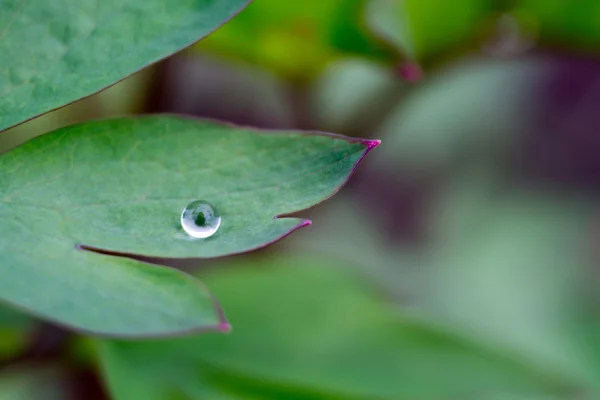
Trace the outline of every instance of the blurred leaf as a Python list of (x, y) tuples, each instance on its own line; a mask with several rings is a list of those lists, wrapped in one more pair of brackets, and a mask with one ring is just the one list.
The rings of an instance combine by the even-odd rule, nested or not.
[(28, 326), (32, 320), (28, 316), (11, 308), (4, 306), (0, 306), (0, 328), (6, 328), (17, 327), (22, 328)]
[[(429, 266), (423, 271), (424, 285), (417, 302), (419, 307), (442, 324), (479, 342), (522, 356), (551, 373), (560, 373), (583, 385), (590, 384), (595, 373), (591, 366), (590, 341), (584, 340), (583, 323), (587, 318), (583, 313), (579, 296), (582, 274), (586, 259), (582, 241), (587, 221), (591, 214), (592, 206), (589, 201), (521, 190), (514, 187), (477, 196), (478, 201), (470, 201), (476, 190), (465, 190), (464, 182), (452, 188), (452, 192), (439, 204), (441, 220), (445, 214), (456, 216), (453, 220), (445, 219), (443, 234), (438, 237), (436, 250), (431, 254)], [(465, 210), (464, 204), (471, 204), (470, 213), (455, 213), (459, 209)], [(484, 190), (477, 182), (472, 181), (480, 190)]]
[(600, 3), (594, 0), (582, 0), (575, 2), (568, 0), (518, 0), (513, 3), (516, 10), (529, 16), (537, 21), (544, 39), (575, 47), (585, 47), (595, 51), (600, 43), (600, 22), (598, 18), (600, 14)]
[(7, 359), (15, 355), (27, 345), (29, 331), (33, 323), (33, 319), (26, 315), (11, 308), (4, 306), (0, 306), (0, 359)]
[(199, 55), (192, 57), (173, 57), (166, 63), (164, 81), (161, 85), (161, 91), (165, 94), (156, 99), (156, 109), (171, 113), (207, 116), (213, 118), (238, 124), (264, 128), (276, 129), (298, 127), (297, 118), (303, 118), (302, 112), (296, 113), (298, 102), (296, 102), (297, 88), (289, 81), (257, 66), (246, 64), (238, 64), (210, 55)]
[(249, 1), (245, 0), (213, 0), (175, 1), (148, 0), (123, 3), (115, 0), (107, 1), (54, 0), (39, 3), (23, 0), (0, 0), (0, 61), (5, 73), (0, 76), (0, 131), (96, 92), (155, 62), (176, 52), (205, 36), (236, 14)]
[(528, 395), (509, 393), (487, 393), (474, 396), (463, 400), (567, 400), (573, 398), (578, 398), (568, 394), (562, 395), (536, 395), (526, 394)]
[(533, 105), (535, 83), (542, 79), (546, 72), (544, 63), (539, 59), (532, 58), (519, 61), (487, 61), (479, 59), (464, 60), (441, 72), (399, 104), (384, 123), (380, 135), (386, 137), (386, 146), (376, 161), (381, 168), (410, 167), (416, 171), (432, 168), (446, 168), (458, 157), (465, 155), (487, 158), (496, 153), (507, 151), (522, 131)]
[(419, 319), (397, 312), (379, 301), (341, 266), (327, 265), (317, 259), (281, 257), (250, 265), (247, 260), (208, 277), (207, 281), (223, 301), (236, 328), (230, 336), (206, 335), (178, 340), (147, 342), (129, 342), (105, 341), (98, 343), (102, 365), (117, 399), (128, 400), (125, 382), (140, 379), (150, 381), (159, 377), (180, 389), (186, 381), (201, 380), (205, 376), (215, 377), (223, 373), (256, 382), (254, 387), (273, 384), (314, 394), (303, 398), (320, 398), (328, 394), (342, 398), (428, 398), (498, 389), (531, 392), (550, 390), (558, 383), (518, 362), (467, 342)]
[[(367, 0), (366, 16), (369, 27), (379, 36), (396, 47), (408, 57), (420, 61), (427, 61), (454, 53), (460, 49), (475, 48), (490, 28), (490, 24), (508, 15), (522, 31), (524, 42), (517, 45), (529, 49), (539, 31), (542, 41), (551, 44), (558, 44), (572, 48), (585, 48), (594, 52), (600, 42), (600, 25), (597, 16), (600, 12), (600, 4), (594, 0), (573, 1), (569, 0), (519, 0), (507, 2), (498, 2), (491, 0), (461, 0), (450, 2), (445, 2), (434, 0)], [(506, 14), (497, 14), (502, 10)]]
[[(320, 222), (311, 227), (310, 231), (306, 230), (299, 232), (289, 244), (294, 250), (303, 253), (316, 254), (343, 264), (348, 268), (352, 268), (370, 280), (389, 295), (399, 300), (403, 299), (418, 288), (414, 276), (418, 266), (417, 252), (402, 246), (390, 246), (386, 242), (385, 233), (380, 230), (369, 217), (373, 211), (361, 208), (354, 198), (347, 195), (341, 195), (319, 208), (320, 212), (315, 217)], [(360, 246), (355, 245), (360, 242)]]
[[(214, 300), (195, 280), (177, 271), (78, 249), (78, 245), (105, 251), (161, 257), (215, 257), (248, 251), (267, 245), (310, 223), (299, 218), (273, 218), (280, 215), (304, 209), (333, 195), (345, 182), (356, 166), (378, 142), (303, 132), (263, 132), (203, 121), (159, 116), (92, 122), (68, 127), (32, 140), (0, 157), (0, 170), (11, 172), (0, 177), (0, 231), (6, 232), (0, 243), (0, 268), (10, 279), (0, 286), (0, 298), (45, 318), (79, 329), (113, 335), (158, 335), (214, 327), (225, 322), (219, 311), (214, 309)], [(180, 227), (182, 209), (195, 199), (205, 199), (217, 207), (224, 219), (218, 232), (206, 240), (192, 240)]]
[[(111, 366), (105, 370), (105, 381), (109, 390), (113, 393), (111, 397), (115, 400), (141, 399), (154, 400), (171, 400), (175, 395), (174, 391), (170, 386), (166, 376), (157, 374), (153, 375), (145, 371), (151, 366), (142, 364), (137, 366), (137, 362), (132, 362), (121, 356), (110, 347), (102, 345), (98, 347), (100, 362)], [(178, 364), (173, 364), (165, 367), (165, 372), (172, 371), (181, 368)], [(166, 364), (166, 360), (157, 361), (157, 362)]]
[(8, 360), (20, 354), (26, 347), (28, 343), (27, 336), (28, 331), (25, 331), (19, 327), (8, 328), (0, 327), (0, 361)]
[(336, 131), (353, 132), (372, 130), (391, 107), (403, 92), (403, 88), (399, 80), (392, 71), (376, 63), (360, 59), (348, 59), (335, 62), (328, 66), (325, 70), (312, 85), (311, 112), (315, 119), (318, 126), (322, 126)]
[(492, 10), (493, 0), (459, 0), (455, 1), (421, 0), (368, 0), (366, 11), (367, 19), (370, 27), (383, 38), (394, 44), (410, 58), (420, 61), (447, 53), (470, 42), (475, 41), (481, 24)]
[(67, 388), (64, 381), (64, 373), (51, 367), (36, 367), (24, 366), (24, 367), (5, 369), (0, 374), (0, 400), (61, 400), (67, 398), (68, 394)]
[(301, 5), (294, 2), (275, 0), (256, 0), (242, 13), (209, 38), (196, 46), (196, 49), (211, 51), (236, 60), (241, 60), (262, 66), (275, 72), (296, 78), (312, 77), (317, 73), (329, 62), (345, 55), (354, 54), (377, 58), (387, 58), (386, 52), (366, 36), (360, 24), (360, 18), (363, 0), (304, 0)]
[[(113, 342), (97, 342), (98, 354), (108, 388), (114, 400), (131, 400), (135, 399), (164, 400), (192, 399), (231, 400), (342, 400), (341, 398), (300, 388), (274, 384), (257, 379), (242, 376), (216, 368), (199, 361), (175, 355), (160, 353), (161, 360), (154, 358), (158, 355), (152, 349), (138, 352), (129, 348), (129, 344), (124, 344)], [(168, 367), (163, 363), (172, 362)]]
[(411, 58), (416, 58), (411, 28), (407, 20), (405, 4), (399, 0), (367, 0), (365, 13), (368, 26), (380, 37), (396, 46), (400, 52)]

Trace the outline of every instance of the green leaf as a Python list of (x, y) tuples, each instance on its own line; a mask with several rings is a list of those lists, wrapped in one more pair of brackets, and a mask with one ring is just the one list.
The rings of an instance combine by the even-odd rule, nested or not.
[(491, 0), (459, 0), (451, 2), (442, 2), (435, 0), (392, 0), (386, 1), (368, 0), (366, 14), (368, 24), (373, 30), (386, 40), (395, 45), (409, 57), (418, 60), (428, 59), (451, 51), (455, 48), (475, 39), (479, 28), (493, 8)]
[(600, 29), (596, 17), (600, 11), (600, 4), (594, 0), (581, 0), (577, 2), (566, 0), (555, 0), (551, 1), (539, 0), (517, 0), (514, 4), (514, 9), (521, 14), (531, 18), (539, 27), (542, 40), (563, 46), (565, 44), (571, 47), (586, 48), (595, 53), (600, 42)]
[(9, 328), (23, 328), (28, 327), (31, 323), (31, 319), (24, 314), (6, 306), (0, 305), (0, 329)]
[(0, 400), (24, 400), (28, 399), (51, 400), (59, 400), (67, 398), (71, 395), (67, 373), (55, 366), (51, 365), (42, 366), (28, 365), (23, 366), (4, 368), (0, 374)]
[[(211, 296), (198, 286), (198, 282), (176, 271), (83, 250), (79, 246), (113, 252), (151, 256), (209, 258), (254, 250), (280, 239), (311, 221), (294, 218), (273, 218), (280, 215), (304, 209), (333, 195), (345, 182), (358, 163), (378, 142), (329, 135), (292, 132), (263, 132), (210, 122), (164, 116), (95, 121), (67, 127), (28, 142), (0, 157), (0, 238), (0, 274), (5, 277), (0, 284), (0, 298), (49, 319), (79, 329), (114, 335), (158, 335), (207, 328), (224, 328), (224, 321)], [(180, 228), (180, 215), (186, 204), (197, 199), (204, 199), (217, 206), (223, 221), (217, 233), (206, 240), (193, 240)]]
[(335, 131), (350, 132), (372, 131), (381, 122), (382, 116), (387, 115), (390, 109), (404, 92), (402, 83), (392, 71), (378, 64), (362, 59), (355, 58), (353, 59), (346, 59), (331, 63), (313, 83), (311, 89), (310, 111), (318, 126), (326, 127)]
[(430, 255), (430, 264), (422, 269), (424, 285), (416, 302), (418, 307), (440, 323), (481, 343), (489, 344), (525, 358), (543, 368), (568, 377), (579, 385), (590, 385), (597, 375), (590, 352), (593, 345), (586, 336), (586, 327), (595, 317), (587, 313), (583, 304), (581, 280), (590, 264), (583, 244), (585, 227), (593, 213), (593, 201), (575, 196), (564, 196), (551, 192), (524, 190), (513, 187), (508, 191), (506, 185), (490, 190), (487, 184), (473, 177), (453, 183), (440, 203), (437, 221), (440, 228), (437, 245)]
[(0, 0), (0, 63), (4, 72), (0, 77), (0, 131), (94, 93), (194, 43), (231, 18), (247, 4), (249, 0), (152, 0), (123, 2), (116, 0), (101, 1), (91, 0), (57, 0), (38, 2), (23, 0)]
[(434, 76), (423, 86), (401, 102), (385, 121), (379, 134), (387, 138), (386, 146), (378, 159), (381, 168), (387, 169), (401, 165), (417, 170), (432, 168), (446, 168), (459, 158), (476, 156), (487, 158), (506, 152), (514, 142), (515, 137), (527, 130), (532, 111), (532, 104), (536, 104), (535, 91), (541, 77), (545, 76), (547, 70), (540, 60), (532, 58), (509, 62), (474, 59), (458, 62), (446, 68), (439, 74)]
[(390, 54), (366, 34), (362, 28), (361, 12), (363, 0), (303, 0), (301, 6), (291, 1), (271, 0), (262, 0), (251, 3), (244, 12), (213, 35), (194, 47), (203, 51), (209, 50), (226, 57), (259, 65), (280, 74), (297, 79), (314, 78), (329, 62), (351, 54), (380, 59), (389, 59)]
[[(319, 224), (313, 227), (310, 232), (299, 232), (290, 244), (298, 253), (316, 254), (339, 262), (343, 262), (346, 268), (352, 268), (369, 280), (389, 296), (398, 299), (405, 299), (411, 297), (413, 292), (418, 292), (419, 288), (416, 276), (420, 268), (420, 256), (415, 248), (399, 245), (389, 246), (389, 242), (384, 231), (378, 229), (372, 218), (371, 212), (364, 209), (352, 196), (352, 192), (337, 197), (332, 201), (321, 207), (319, 214), (314, 216), (319, 220)], [(355, 245), (360, 242), (360, 246)]]
[(16, 355), (23, 350), (28, 343), (28, 338), (33, 326), (33, 319), (26, 315), (4, 305), (0, 305), (0, 359), (7, 360)]
[[(134, 398), (127, 395), (124, 383), (136, 380), (155, 381), (160, 377), (172, 387), (182, 389), (196, 380), (207, 380), (208, 384), (230, 388), (244, 379), (255, 384), (246, 386), (248, 394), (264, 385), (277, 385), (288, 390), (288, 395), (273, 398), (408, 398), (431, 398), (501, 389), (529, 393), (550, 391), (558, 382), (490, 349), (478, 347), (415, 316), (392, 308), (379, 300), (343, 266), (329, 265), (318, 259), (287, 256), (251, 264), (247, 261), (224, 267), (207, 278), (208, 283), (222, 300), (236, 328), (230, 335), (205, 335), (184, 339), (155, 342), (141, 342), (101, 341), (98, 347), (103, 368), (116, 399), (125, 400)], [(292, 397), (290, 393), (304, 392), (312, 395)], [(188, 392), (190, 398), (199, 398), (201, 393)]]

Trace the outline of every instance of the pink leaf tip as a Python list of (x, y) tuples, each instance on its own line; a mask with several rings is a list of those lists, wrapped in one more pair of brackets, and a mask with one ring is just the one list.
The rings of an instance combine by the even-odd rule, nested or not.
[(217, 330), (224, 333), (228, 333), (231, 332), (232, 327), (230, 326), (232, 325), (227, 322), (222, 322), (217, 326)]
[(362, 141), (363, 144), (368, 147), (369, 151), (370, 150), (376, 147), (381, 144), (381, 140), (366, 140), (366, 139)]
[(420, 81), (423, 77), (423, 70), (417, 63), (410, 62), (402, 64), (398, 67), (398, 73), (402, 79), (408, 82), (414, 83)]

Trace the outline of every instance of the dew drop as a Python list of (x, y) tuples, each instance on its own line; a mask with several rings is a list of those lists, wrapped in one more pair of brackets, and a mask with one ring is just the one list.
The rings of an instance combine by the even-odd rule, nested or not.
[(194, 238), (204, 239), (214, 235), (218, 229), (221, 223), (221, 217), (214, 207), (208, 202), (201, 200), (197, 200), (188, 204), (183, 211), (181, 215), (181, 226), (188, 235)]

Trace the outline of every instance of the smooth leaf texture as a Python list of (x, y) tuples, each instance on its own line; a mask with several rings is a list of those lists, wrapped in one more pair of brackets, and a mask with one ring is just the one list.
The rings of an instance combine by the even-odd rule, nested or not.
[(129, 2), (114, 0), (54, 0), (50, 1), (0, 0), (0, 63), (3, 72), (0, 76), (0, 131), (44, 113), (94, 93), (138, 71), (148, 65), (168, 56), (197, 41), (231, 18), (247, 4), (249, 0), (152, 0)]
[[(229, 336), (207, 334), (190, 338), (156, 342), (139, 342), (101, 341), (98, 346), (100, 359), (109, 385), (116, 400), (136, 399), (135, 387), (149, 385), (156, 388), (153, 393), (167, 393), (167, 389), (185, 392), (189, 398), (220, 398), (206, 395), (200, 390), (218, 389), (225, 394), (246, 382), (238, 398), (279, 399), (368, 399), (464, 398), (471, 394), (497, 390), (528, 393), (552, 391), (555, 384), (549, 377), (511, 359), (474, 345), (444, 331), (425, 321), (387, 306), (379, 300), (342, 265), (336, 266), (315, 258), (300, 258), (287, 256), (251, 264), (246, 261), (206, 277), (206, 282), (222, 300), (236, 328)], [(286, 393), (278, 396), (255, 395), (264, 392), (266, 386), (275, 386)], [(159, 395), (150, 398), (160, 400), (169, 398)]]
[[(275, 241), (311, 222), (296, 218), (273, 218), (278, 215), (304, 209), (331, 196), (343, 185), (357, 164), (378, 142), (328, 135), (291, 132), (263, 132), (215, 123), (164, 116), (92, 122), (68, 127), (33, 140), (0, 157), (0, 275), (0, 298), (42, 316), (73, 327), (98, 333), (121, 335), (158, 335), (210, 327), (224, 328), (224, 318), (213, 307), (213, 299), (191, 278), (176, 271), (78, 249), (80, 245), (111, 251), (165, 257), (216, 257), (253, 250)], [(192, 240), (180, 227), (180, 213), (187, 204), (195, 199), (204, 199), (215, 205), (221, 213), (222, 223), (216, 234), (206, 240)]]

